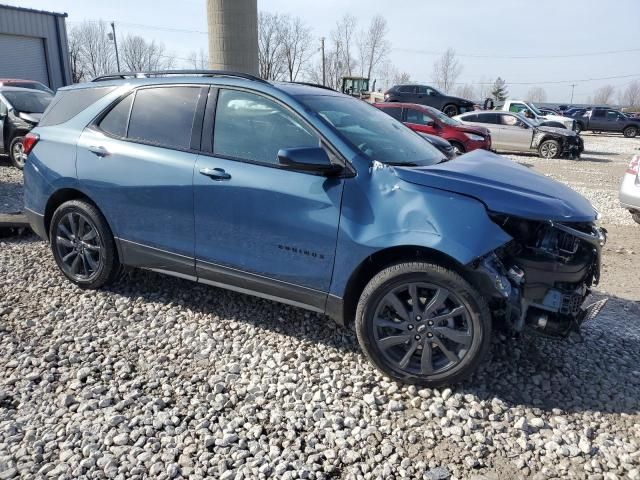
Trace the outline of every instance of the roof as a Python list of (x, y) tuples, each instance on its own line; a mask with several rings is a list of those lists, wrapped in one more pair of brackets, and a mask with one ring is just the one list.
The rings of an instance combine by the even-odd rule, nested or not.
[(0, 9), (8, 9), (32, 13), (44, 14), (62, 17), (68, 17), (67, 13), (62, 13), (47, 11), (28, 8), (15, 6), (12, 5), (0, 4)]

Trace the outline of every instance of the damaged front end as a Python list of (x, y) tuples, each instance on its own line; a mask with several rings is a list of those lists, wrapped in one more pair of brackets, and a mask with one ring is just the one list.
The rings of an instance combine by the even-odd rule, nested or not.
[(592, 223), (564, 223), (527, 220), (499, 214), (491, 214), (491, 219), (513, 238), (509, 243), (472, 263), (470, 273), (474, 281), (490, 301), (495, 320), (502, 320), (506, 327), (517, 332), (529, 327), (541, 333), (554, 336), (564, 336), (573, 331), (578, 331), (582, 323), (598, 314), (606, 300), (589, 304), (588, 298), (592, 286), (597, 285), (600, 278), (601, 247), (606, 243), (606, 230), (597, 227)]

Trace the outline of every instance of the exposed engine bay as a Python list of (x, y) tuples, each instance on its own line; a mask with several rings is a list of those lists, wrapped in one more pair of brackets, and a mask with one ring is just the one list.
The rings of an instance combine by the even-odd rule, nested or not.
[(472, 265), (474, 277), (484, 294), (491, 298), (490, 305), (494, 316), (502, 320), (507, 328), (518, 332), (529, 327), (541, 333), (554, 336), (563, 336), (578, 329), (585, 320), (596, 315), (604, 304), (604, 300), (585, 307), (592, 286), (598, 283), (600, 276), (600, 263), (601, 249), (606, 241), (606, 230), (597, 227), (591, 223), (562, 223), (526, 220), (505, 215), (491, 214), (492, 219), (514, 239), (499, 249), (480, 259)]

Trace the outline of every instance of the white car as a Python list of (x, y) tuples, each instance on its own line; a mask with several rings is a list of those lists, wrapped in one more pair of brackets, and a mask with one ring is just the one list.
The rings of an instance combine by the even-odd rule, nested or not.
[(464, 124), (485, 127), (490, 131), (492, 140), (492, 149), (499, 151), (524, 152), (537, 152), (542, 158), (578, 158), (584, 149), (583, 139), (575, 132), (562, 128), (542, 126), (518, 113), (497, 110), (480, 110), (466, 113), (453, 117)]
[(627, 168), (620, 188), (619, 199), (622, 207), (628, 209), (635, 221), (640, 224), (640, 155), (635, 155)]
[(532, 103), (520, 100), (506, 100), (501, 107), (496, 107), (497, 110), (507, 111), (521, 114), (531, 120), (537, 121), (539, 125), (546, 126), (554, 126), (559, 127), (561, 125), (570, 130), (575, 130), (575, 120), (569, 117), (558, 115), (554, 115), (544, 114)]

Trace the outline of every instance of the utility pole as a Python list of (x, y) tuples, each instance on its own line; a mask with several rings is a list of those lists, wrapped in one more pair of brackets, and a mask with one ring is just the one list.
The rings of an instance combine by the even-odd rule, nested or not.
[(120, 72), (120, 67), (119, 56), (118, 51), (116, 34), (115, 29), (115, 22), (111, 22), (112, 31), (112, 35), (115, 48), (116, 61), (117, 65), (117, 71)]
[(572, 89), (571, 96), (570, 104), (572, 104), (573, 103), (574, 89), (576, 85), (577, 84), (571, 84)]
[(326, 84), (325, 62), (325, 37), (321, 37), (321, 41), (322, 61), (322, 85), (325, 86)]

